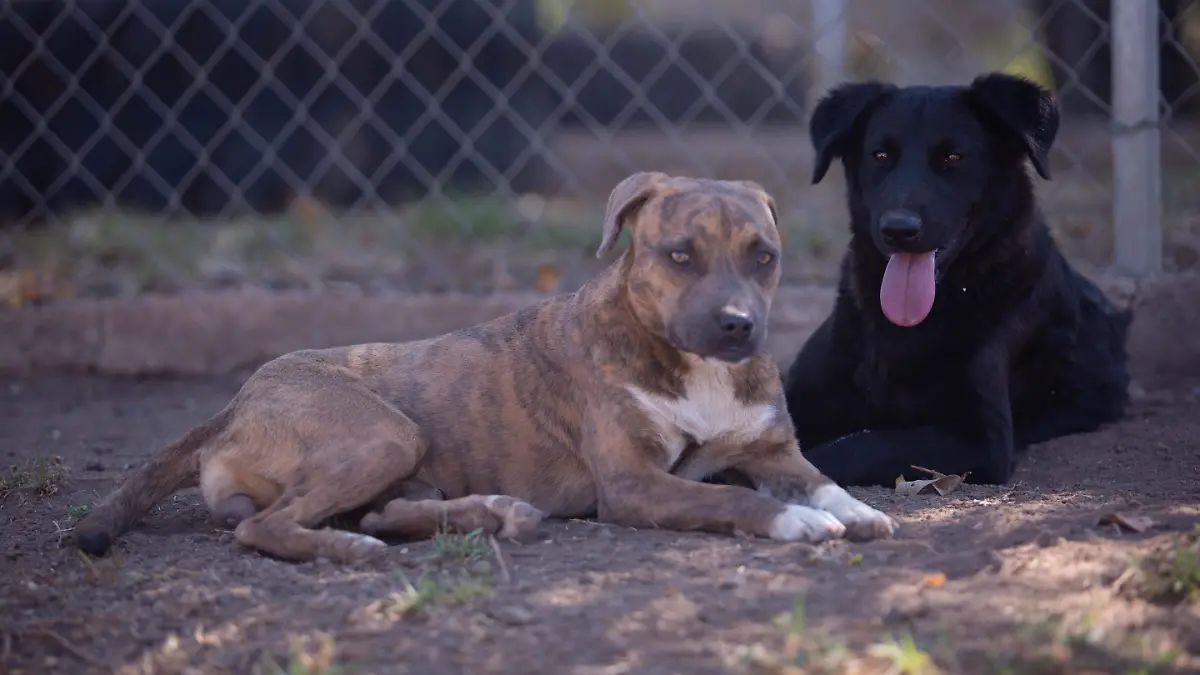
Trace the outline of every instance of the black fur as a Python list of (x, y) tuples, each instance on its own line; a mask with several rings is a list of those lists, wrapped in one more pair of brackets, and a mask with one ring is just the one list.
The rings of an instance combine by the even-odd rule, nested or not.
[[(812, 182), (820, 182), (834, 158), (841, 158), (846, 177), (852, 236), (843, 264), (835, 310), (801, 348), (785, 379), (787, 402), (805, 455), (822, 471), (842, 485), (892, 485), (899, 474), (913, 476), (912, 464), (948, 473), (971, 472), (970, 482), (1000, 484), (1010, 481), (1018, 452), (1033, 443), (1094, 429), (1121, 416), (1127, 403), (1126, 338), (1131, 313), (1118, 310), (1099, 289), (1071, 268), (1054, 243), (1038, 209), (1026, 159), (1043, 178), (1049, 178), (1047, 155), (1058, 129), (1058, 111), (1052, 96), (1031, 82), (1004, 74), (987, 74), (964, 86), (902, 88), (877, 82), (840, 85), (827, 94), (815, 108), (809, 128), (817, 156)], [(888, 254), (900, 250), (879, 236), (879, 215), (898, 209), (917, 216), (921, 225), (919, 238), (899, 247), (908, 252), (938, 251), (934, 307), (923, 321), (909, 328), (890, 323), (881, 310), (879, 292)]]

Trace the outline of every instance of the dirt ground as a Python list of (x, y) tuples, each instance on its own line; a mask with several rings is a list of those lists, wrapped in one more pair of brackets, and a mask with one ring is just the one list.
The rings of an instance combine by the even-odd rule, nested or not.
[[(586, 522), (549, 522), (531, 543), (499, 542), (500, 558), (487, 539), (459, 535), (393, 546), (384, 560), (355, 567), (280, 562), (239, 550), (230, 532), (214, 527), (194, 490), (167, 501), (121, 540), (113, 557), (89, 561), (65, 543), (73, 521), (129, 467), (224, 404), (246, 375), (198, 379), (118, 379), (73, 375), (0, 376), (0, 463), (16, 465), (0, 510), (0, 673), (581, 673), (1036, 673), (1200, 672), (1200, 610), (1196, 605), (1143, 599), (1153, 574), (1138, 572), (1159, 559), (1184, 591), (1195, 591), (1200, 569), (1182, 546), (1200, 513), (1200, 390), (1142, 397), (1118, 426), (1034, 448), (1009, 487), (965, 487), (946, 496), (901, 497), (885, 489), (856, 490), (864, 500), (897, 516), (903, 526), (895, 540), (810, 546), (729, 537), (623, 529)], [(1154, 522), (1141, 534), (1099, 521), (1113, 513)]]

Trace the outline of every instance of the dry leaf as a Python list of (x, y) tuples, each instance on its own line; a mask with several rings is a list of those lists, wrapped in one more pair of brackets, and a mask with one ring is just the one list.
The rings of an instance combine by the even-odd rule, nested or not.
[(966, 474), (962, 475), (942, 475), (937, 478), (912, 481), (905, 481), (901, 475), (897, 480), (895, 489), (897, 494), (904, 496), (912, 496), (924, 493), (937, 492), (940, 496), (944, 496), (954, 491), (963, 483)]
[(315, 220), (321, 216), (324, 211), (323, 204), (317, 199), (309, 195), (305, 195), (301, 194), (296, 196), (293, 201), (291, 206), (294, 214), (302, 221), (310, 222)]
[(561, 275), (559, 269), (553, 265), (546, 264), (539, 266), (535, 283), (537, 290), (544, 293), (552, 293), (557, 292), (561, 279)]
[(938, 572), (940, 573), (932, 573), (924, 576), (923, 582), (926, 586), (935, 588), (944, 585), (947, 580), (946, 574)]
[(74, 289), (66, 282), (55, 282), (48, 274), (40, 274), (31, 269), (0, 270), (0, 304), (12, 308), (16, 308), (53, 300), (60, 297), (71, 297)]
[(1098, 524), (1103, 525), (1110, 524), (1115, 525), (1122, 529), (1136, 533), (1142, 533), (1155, 526), (1156, 522), (1151, 518), (1143, 516), (1128, 516), (1114, 512), (1103, 515), (1100, 519)]
[(31, 296), (36, 295), (36, 278), (32, 271), (27, 270), (0, 271), (0, 300), (6, 305), (16, 308), (27, 304)]
[(944, 496), (956, 490), (963, 482), (970, 472), (959, 475), (947, 475), (937, 471), (918, 466), (912, 464), (911, 468), (930, 474), (934, 478), (911, 481), (905, 481), (903, 474), (896, 478), (895, 492), (904, 496), (909, 496), (936, 491), (940, 496)]

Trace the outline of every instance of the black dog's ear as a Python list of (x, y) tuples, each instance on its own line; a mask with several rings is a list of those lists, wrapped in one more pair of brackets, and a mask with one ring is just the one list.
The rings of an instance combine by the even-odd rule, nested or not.
[(989, 117), (1003, 129), (1020, 139), (1030, 160), (1038, 174), (1044, 179), (1049, 180), (1048, 154), (1059, 128), (1059, 110), (1053, 94), (1032, 81), (1021, 77), (997, 72), (976, 77), (967, 90), (968, 99), (985, 115)]
[(844, 157), (851, 134), (859, 128), (867, 111), (880, 101), (885, 94), (896, 89), (894, 85), (871, 81), (867, 82), (841, 84), (831, 89), (816, 105), (809, 123), (810, 139), (816, 152), (816, 158), (812, 178), (812, 184), (820, 183), (834, 158)]

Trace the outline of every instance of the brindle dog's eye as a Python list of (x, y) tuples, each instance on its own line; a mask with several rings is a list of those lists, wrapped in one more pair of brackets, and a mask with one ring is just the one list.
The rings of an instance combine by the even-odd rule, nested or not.
[(962, 158), (960, 154), (953, 152), (949, 152), (944, 156), (943, 160), (945, 164), (953, 164), (959, 162)]
[(890, 156), (888, 152), (884, 150), (878, 150), (873, 153), (873, 157), (877, 163), (884, 164), (890, 161)]
[(769, 264), (775, 259), (772, 253), (766, 252), (762, 252), (757, 256), (757, 260), (758, 264), (764, 266)]
[(682, 265), (686, 264), (690, 261), (690, 257), (687, 253), (680, 251), (672, 251), (670, 254), (670, 258), (676, 263)]

